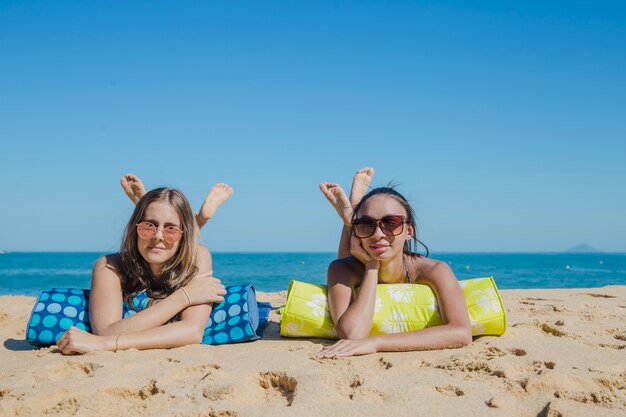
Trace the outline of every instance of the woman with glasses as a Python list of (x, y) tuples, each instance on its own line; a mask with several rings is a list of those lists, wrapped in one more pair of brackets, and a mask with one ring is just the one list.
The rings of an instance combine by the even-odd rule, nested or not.
[[(338, 212), (344, 223), (337, 260), (333, 261), (328, 268), (328, 296), (330, 312), (341, 340), (318, 353), (318, 357), (338, 357), (369, 354), (381, 351), (404, 351), (438, 349), (461, 347), (470, 343), (472, 339), (470, 323), (463, 293), (452, 271), (446, 263), (427, 258), (428, 250), (417, 238), (414, 212), (408, 202), (400, 193), (389, 187), (375, 188), (365, 194), (374, 172), (370, 167), (357, 171), (349, 200), (339, 185), (332, 183), (321, 183), (320, 189)], [(380, 283), (415, 283), (428, 285), (436, 295), (441, 315), (445, 321), (445, 325), (410, 332), (369, 337), (376, 301), (376, 286)], [(426, 257), (417, 253), (418, 243), (426, 248)]]
[[(61, 352), (66, 354), (105, 350), (167, 348), (200, 343), (213, 303), (221, 302), (226, 291), (220, 280), (212, 276), (212, 262), (210, 252), (197, 242), (198, 228), (189, 203), (180, 191), (168, 188), (157, 188), (141, 196), (126, 227), (120, 252), (99, 258), (93, 268), (89, 309), (89, 315), (93, 334), (71, 326), (58, 341), (57, 345)], [(122, 318), (123, 304), (135, 306), (135, 297), (145, 292), (148, 298), (147, 306), (135, 314)]]

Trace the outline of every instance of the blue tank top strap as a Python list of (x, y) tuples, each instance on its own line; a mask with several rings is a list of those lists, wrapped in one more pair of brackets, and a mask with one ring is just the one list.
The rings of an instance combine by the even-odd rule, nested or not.
[(123, 318), (129, 317), (146, 308), (150, 305), (151, 300), (148, 296), (146, 291), (143, 291), (134, 296), (131, 301), (132, 303), (132, 307), (128, 302), (124, 301), (123, 306)]

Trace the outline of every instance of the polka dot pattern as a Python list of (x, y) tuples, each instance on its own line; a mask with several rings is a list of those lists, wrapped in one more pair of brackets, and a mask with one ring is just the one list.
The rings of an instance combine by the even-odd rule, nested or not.
[[(257, 303), (253, 287), (249, 285), (238, 285), (225, 288), (227, 292), (222, 302), (214, 307), (204, 332), (202, 344), (221, 344), (255, 340), (260, 338), (268, 319), (270, 307), (268, 303)], [(88, 308), (90, 291), (83, 289), (74, 289), (62, 288), (42, 291), (34, 307), (27, 327), (26, 338), (32, 345), (39, 347), (54, 345), (67, 329), (73, 326), (86, 331), (91, 331)], [(133, 298), (130, 305), (125, 302), (122, 311), (123, 318), (131, 316), (148, 307), (151, 301), (146, 292), (142, 292)]]
[(269, 314), (269, 304), (262, 311), (258, 309), (256, 298), (253, 287), (249, 285), (234, 285), (226, 288), (227, 292), (224, 297), (224, 301), (214, 307), (210, 318), (205, 329), (202, 343), (215, 345), (255, 340), (260, 338)]
[(36, 303), (28, 324), (26, 335), (27, 341), (36, 346), (41, 347), (55, 344), (65, 331), (71, 327), (74, 326), (90, 331), (88, 315), (84, 313), (87, 309), (89, 296), (89, 290), (60, 288), (42, 291)]

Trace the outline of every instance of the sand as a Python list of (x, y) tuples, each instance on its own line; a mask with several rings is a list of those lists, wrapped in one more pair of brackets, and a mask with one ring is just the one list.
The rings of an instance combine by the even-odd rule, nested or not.
[[(1, 416), (57, 415), (62, 416), (288, 416), (403, 416), (407, 415), (512, 416), (625, 416), (626, 409), (626, 286), (610, 286), (595, 289), (505, 290), (502, 294), (508, 314), (507, 333), (500, 337), (481, 337), (465, 348), (452, 350), (377, 354), (334, 360), (320, 360), (313, 357), (325, 341), (318, 339), (281, 339), (278, 330), (278, 313), (273, 309), (264, 340), (220, 347), (196, 345), (168, 350), (101, 352), (80, 356), (63, 356), (54, 347), (37, 350), (24, 341), (24, 329), (35, 298), (19, 296), (0, 297), (0, 409)], [(259, 299), (277, 307), (284, 301), (285, 293), (259, 294)]]

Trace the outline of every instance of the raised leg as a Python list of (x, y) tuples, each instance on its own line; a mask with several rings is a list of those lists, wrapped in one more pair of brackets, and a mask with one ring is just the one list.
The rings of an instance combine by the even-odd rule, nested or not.
[(199, 228), (202, 228), (206, 223), (209, 220), (214, 216), (217, 210), (224, 202), (230, 198), (234, 191), (231, 187), (224, 183), (218, 183), (213, 186), (204, 201), (199, 211), (196, 215), (196, 221)]
[(366, 167), (357, 171), (354, 177), (350, 194), (349, 201), (354, 208), (361, 200), (365, 194), (366, 194), (372, 180), (374, 173), (374, 169), (370, 167)]
[(366, 193), (368, 189), (374, 174), (374, 168), (366, 167), (357, 171), (354, 177), (349, 199), (346, 197), (345, 193), (338, 184), (332, 183), (324, 183), (320, 184), (320, 189), (338, 213), (344, 224), (342, 228), (338, 252), (338, 258), (350, 256), (349, 227), (350, 229), (353, 212), (353, 207), (357, 205)]
[(136, 205), (140, 198), (146, 193), (145, 186), (139, 178), (133, 174), (126, 174), (121, 178), (120, 182), (122, 187), (127, 195), (131, 200)]

